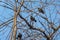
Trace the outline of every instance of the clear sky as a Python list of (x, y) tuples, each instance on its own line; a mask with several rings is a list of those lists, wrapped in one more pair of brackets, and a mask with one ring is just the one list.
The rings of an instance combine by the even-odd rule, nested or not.
[[(56, 23), (56, 26), (58, 26), (59, 25), (59, 23), (56, 23), (57, 21), (59, 21), (60, 18), (60, 14), (58, 12), (60, 12), (60, 0), (47, 0), (47, 2), (48, 4), (45, 4), (45, 0), (42, 0), (43, 4), (40, 3), (40, 2), (32, 2), (32, 3), (29, 2), (25, 2), (25, 4), (24, 5), (27, 6), (27, 8), (29, 8), (29, 9), (33, 9), (33, 11), (37, 12), (38, 13), (37, 7), (41, 7), (42, 5), (45, 6), (45, 7), (42, 8), (44, 9), (45, 12), (45, 15), (41, 14), (42, 16), (46, 17), (47, 15), (48, 19), (49, 19), (49, 21), (53, 21), (54, 23)], [(12, 10), (0, 6), (0, 24), (1, 24), (12, 18), (14, 16), (14, 12)], [(0, 40), (8, 40), (9, 37), (8, 35), (9, 35), (9, 33), (11, 32), (11, 28), (13, 24), (13, 22), (9, 24), (3, 26), (0, 26)], [(33, 24), (38, 27), (37, 28), (41, 28), (44, 29), (40, 23), (39, 23), (38, 18), (41, 22), (47, 22), (39, 16), (36, 16), (36, 14), (32, 12), (21, 12), (21, 15), (25, 18), (25, 17), (27, 17), (26, 19), (27, 19), (28, 23), (30, 20), (29, 17), (31, 17), (29, 15), (32, 14), (36, 19), (37, 21), (36, 23)], [(57, 36), (55, 40), (60, 40), (60, 34), (58, 35)], [(1, 2), (0, 2), (0, 5), (6, 5), (7, 6), (7, 5)], [(15, 3), (13, 1), (12, 2), (10, 2), (11, 4), (15, 5), (13, 3)], [(25, 8), (22, 7), (22, 9), (21, 10), (24, 10), (24, 9), (26, 10)], [(39, 1), (39, 0), (33, 0), (33, 1)], [(18, 21), (20, 21), (19, 17), (18, 17)], [(23, 36), (24, 36), (24, 33), (21, 31), (20, 32), (23, 33)], [(57, 33), (60, 32), (59, 29)], [(5, 0), (2, 0), (3, 1), (6, 2)], [(22, 23), (25, 24), (24, 21)], [(14, 7), (12, 7), (13, 9)], [(1, 27), (3, 27), (2, 29)], [(42, 40), (44, 40), (43, 38)], [(8, 3), (9, 1), (7, 3)], [(33, 4), (31, 5), (31, 4)], [(55, 18), (55, 17), (57, 17)], [(12, 2), (13, 2), (13, 3)], [(27, 17), (28, 16), (28, 17)], [(19, 31), (18, 31), (19, 32)]]

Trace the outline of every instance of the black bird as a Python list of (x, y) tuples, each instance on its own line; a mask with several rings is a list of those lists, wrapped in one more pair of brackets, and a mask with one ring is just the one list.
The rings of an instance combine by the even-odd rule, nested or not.
[(44, 14), (44, 12), (42, 8), (38, 8), (38, 11), (43, 14)]
[(19, 40), (20, 39), (22, 38), (22, 34), (20, 32), (18, 35)]
[(36, 23), (36, 19), (35, 18), (31, 16), (31, 18), (30, 16), (31, 21), (35, 21)]

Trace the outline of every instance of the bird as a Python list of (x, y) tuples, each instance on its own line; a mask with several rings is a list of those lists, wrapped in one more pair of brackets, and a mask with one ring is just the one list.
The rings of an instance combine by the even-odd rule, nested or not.
[(19, 40), (20, 39), (22, 38), (22, 34), (20, 32), (18, 35)]
[(39, 13), (45, 14), (44, 13), (44, 12), (42, 8), (38, 8)]
[(35, 21), (36, 23), (36, 19), (32, 16), (30, 17), (31, 21)]

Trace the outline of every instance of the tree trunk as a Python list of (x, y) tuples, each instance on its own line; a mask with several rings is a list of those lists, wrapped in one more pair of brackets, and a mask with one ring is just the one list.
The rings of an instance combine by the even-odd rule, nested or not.
[(14, 16), (14, 20), (13, 23), (14, 21), (13, 28), (13, 35), (12, 40), (16, 40), (16, 34), (17, 28), (16, 24), (17, 18), (17, 13), (15, 12)]

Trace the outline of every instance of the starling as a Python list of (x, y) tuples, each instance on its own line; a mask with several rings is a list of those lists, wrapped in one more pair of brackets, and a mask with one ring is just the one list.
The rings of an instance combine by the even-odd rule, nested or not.
[(30, 16), (31, 21), (35, 21), (36, 23), (36, 19), (35, 18), (31, 16), (31, 18)]
[(38, 11), (43, 14), (44, 14), (44, 12), (42, 8), (38, 8)]
[(18, 35), (18, 38), (22, 39), (20, 38), (22, 38), (22, 34), (20, 32)]

